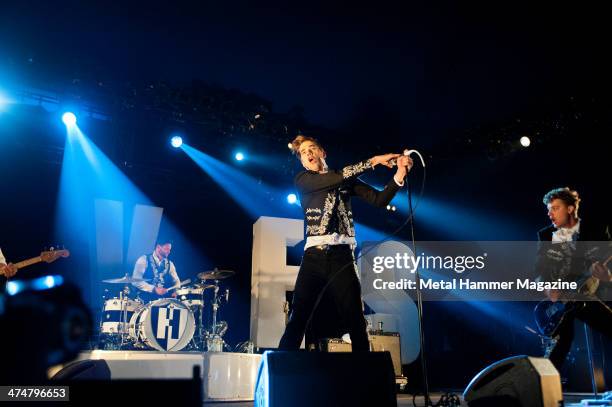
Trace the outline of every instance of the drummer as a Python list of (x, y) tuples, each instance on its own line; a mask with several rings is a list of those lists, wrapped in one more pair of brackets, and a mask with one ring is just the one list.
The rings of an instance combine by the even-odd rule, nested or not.
[[(157, 240), (153, 253), (139, 257), (135, 264), (133, 272), (133, 278), (144, 279), (152, 282), (137, 282), (132, 284), (139, 290), (139, 296), (144, 300), (152, 301), (160, 298), (169, 296), (168, 289), (180, 286), (180, 281), (174, 263), (168, 259), (172, 249), (172, 241), (166, 238), (161, 238)], [(174, 291), (171, 296), (177, 296)]]

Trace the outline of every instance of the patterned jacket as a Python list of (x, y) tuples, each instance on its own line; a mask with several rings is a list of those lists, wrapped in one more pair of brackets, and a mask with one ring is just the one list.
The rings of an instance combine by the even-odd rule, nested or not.
[(384, 207), (391, 201), (400, 188), (392, 178), (383, 191), (379, 191), (358, 179), (358, 176), (373, 168), (369, 159), (353, 165), (346, 166), (341, 170), (330, 170), (323, 174), (309, 170), (300, 172), (295, 178), (295, 185), (299, 195), (306, 222), (306, 236), (321, 236), (335, 233), (355, 237), (353, 218), (350, 197), (357, 196), (376, 207)]

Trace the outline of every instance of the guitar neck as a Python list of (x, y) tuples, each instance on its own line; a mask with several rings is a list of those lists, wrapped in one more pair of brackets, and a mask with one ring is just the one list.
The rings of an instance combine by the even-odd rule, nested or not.
[(39, 256), (38, 256), (16, 263), (15, 262), (15, 266), (19, 269), (38, 263), (43, 261), (41, 257)]

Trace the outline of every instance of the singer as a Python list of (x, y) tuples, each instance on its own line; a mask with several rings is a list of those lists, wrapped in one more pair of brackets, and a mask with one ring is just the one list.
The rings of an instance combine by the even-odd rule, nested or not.
[[(284, 350), (295, 350), (299, 348), (307, 328), (311, 331), (307, 338), (306, 349), (319, 345), (320, 340), (326, 337), (337, 337), (349, 331), (353, 351), (369, 351), (369, 345), (361, 297), (361, 290), (354, 255), (356, 243), (350, 197), (356, 195), (375, 207), (385, 207), (403, 185), (405, 177), (414, 163), (408, 155), (392, 154), (379, 155), (353, 165), (346, 166), (341, 170), (329, 170), (326, 161), (326, 152), (315, 138), (299, 135), (292, 141), (291, 148), (305, 169), (295, 177), (295, 185), (298, 192), (306, 223), (306, 244), (294, 291), (291, 314), (278, 348)], [(390, 168), (397, 164), (396, 174), (380, 192), (358, 179), (360, 175), (380, 164)], [(316, 327), (325, 326), (316, 320), (324, 315), (338, 316), (332, 334), (328, 331), (324, 332)], [(336, 309), (317, 310), (308, 326), (317, 298), (324, 291), (323, 304)]]

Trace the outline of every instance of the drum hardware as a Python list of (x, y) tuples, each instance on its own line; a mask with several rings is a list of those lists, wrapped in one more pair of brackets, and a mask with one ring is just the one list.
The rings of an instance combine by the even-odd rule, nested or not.
[(204, 329), (204, 323), (203, 319), (205, 302), (204, 297), (205, 289), (214, 288), (214, 285), (202, 284), (195, 284), (177, 290), (177, 299), (192, 310), (197, 319), (197, 333), (194, 337), (191, 344), (191, 348), (195, 350), (203, 350), (203, 344), (208, 333)]
[(207, 346), (207, 351), (210, 352), (223, 352), (224, 347), (225, 343), (223, 339), (218, 335), (212, 335), (207, 338), (206, 342)]
[(121, 278), (111, 279), (102, 280), (102, 282), (106, 283), (117, 284), (124, 284), (126, 285), (139, 282), (148, 282), (152, 281), (149, 279), (145, 279), (129, 277), (127, 273), (125, 276)]
[(233, 352), (240, 353), (246, 353), (253, 354), (255, 351), (255, 347), (253, 342), (251, 341), (245, 341), (236, 345), (233, 351)]
[[(236, 272), (216, 269), (197, 273), (198, 281), (193, 284), (190, 279), (183, 281), (167, 290), (168, 293), (175, 291), (176, 298), (162, 298), (145, 304), (140, 300), (137, 289), (135, 299), (130, 299), (130, 284), (151, 281), (147, 279), (134, 278), (127, 275), (121, 278), (103, 280), (104, 283), (125, 285), (118, 296), (110, 298), (109, 291), (105, 290), (100, 327), (101, 338), (106, 349), (118, 350), (127, 348), (132, 349), (154, 349), (162, 351), (196, 350), (201, 351), (206, 350), (220, 352), (229, 347), (222, 338), (229, 326), (226, 321), (217, 321), (220, 305), (229, 302), (230, 289), (221, 290), (219, 281), (233, 276)], [(212, 322), (208, 329), (204, 322), (205, 291), (209, 289), (213, 289), (211, 303), (212, 307)]]
[[(214, 287), (212, 303), (212, 320), (211, 329), (206, 342), (208, 351), (222, 352), (226, 344), (222, 337), (228, 329), (227, 321), (221, 321), (217, 322), (217, 314), (222, 300), (229, 301), (229, 289), (226, 289), (223, 295), (219, 296), (220, 287), (219, 286), (219, 280), (214, 280)], [(199, 274), (198, 277), (205, 277), (207, 278), (212, 275), (220, 276), (220, 278), (227, 278), (233, 275), (233, 272), (215, 270), (214, 272), (205, 272), (206, 275), (200, 276)]]
[(171, 292), (171, 291), (179, 289), (184, 286), (185, 286), (190, 283), (191, 283), (191, 279), (187, 279), (179, 283), (179, 285), (176, 285), (168, 289), (167, 292)]
[(192, 286), (196, 288), (201, 288), (205, 289), (214, 288), (214, 286), (213, 284), (195, 283)]
[[(129, 277), (127, 273), (123, 278), (102, 280), (102, 282), (112, 284), (124, 284), (123, 288), (119, 293), (119, 297), (106, 300), (103, 305), (101, 323), (100, 329), (102, 334), (106, 335), (105, 347), (117, 348), (122, 349), (128, 340), (128, 331), (127, 326), (131, 316), (128, 313), (132, 314), (141, 307), (142, 303), (139, 298), (135, 300), (130, 299), (130, 284), (140, 282), (148, 282), (151, 280)], [(113, 320), (116, 316), (111, 314), (112, 311), (120, 311), (119, 321)], [(119, 304), (119, 310), (115, 309)]]
[(197, 274), (198, 279), (203, 280), (215, 280), (215, 281), (228, 278), (234, 275), (236, 273), (231, 270), (220, 270), (217, 268), (213, 269), (215, 270), (205, 271)]

